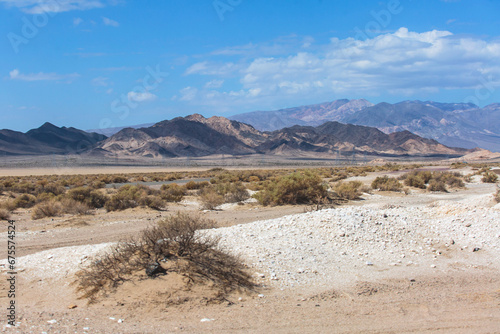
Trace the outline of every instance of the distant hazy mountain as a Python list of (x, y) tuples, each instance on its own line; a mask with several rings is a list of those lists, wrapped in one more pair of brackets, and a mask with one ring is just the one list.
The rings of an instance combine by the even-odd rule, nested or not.
[(100, 129), (90, 129), (85, 131), (91, 133), (93, 133), (92, 132), (100, 134), (102, 134), (108, 137), (118, 132), (123, 129), (128, 128), (132, 128), (136, 129), (145, 127), (149, 127), (155, 124), (156, 123), (143, 123), (145, 124), (134, 125), (122, 127), (116, 127)]
[(257, 111), (231, 116), (230, 119), (249, 124), (262, 131), (272, 131), (295, 125), (307, 125), (316, 126), (328, 121), (340, 121), (345, 117), (365, 108), (374, 105), (365, 99), (353, 100), (342, 99), (331, 102), (277, 110), (275, 111)]
[(32, 155), (55, 154), (79, 153), (92, 147), (98, 142), (107, 138), (106, 136), (95, 133), (90, 133), (70, 127), (57, 127), (50, 123), (46, 123), (36, 129), (32, 129), (25, 133), (4, 129), (0, 131), (0, 154), (5, 155)]
[(337, 100), (332, 102), (273, 111), (259, 111), (241, 114), (229, 118), (252, 125), (260, 130), (275, 130), (296, 125), (310, 125), (315, 126), (327, 121), (334, 121), (375, 127), (386, 133), (407, 130), (422, 137), (434, 139), (448, 146), (472, 148), (479, 147), (495, 151), (500, 151), (500, 103), (492, 104), (482, 108), (470, 103), (441, 103), (429, 101), (406, 101), (394, 104), (382, 103), (375, 105), (365, 100)]
[(448, 155), (459, 156), (470, 152), (469, 150), (450, 148), (443, 145), (434, 140), (422, 138), (407, 131), (386, 134), (376, 128), (328, 122), (316, 127), (308, 126), (295, 126), (271, 132), (261, 132), (249, 125), (222, 117), (203, 118), (200, 114), (190, 115), (160, 122), (150, 127), (137, 129), (128, 128), (124, 129), (100, 143), (91, 153), (96, 154), (120, 156), (150, 157), (203, 156), (214, 154), (242, 155), (256, 153), (282, 155), (295, 155), (305, 153), (320, 153), (325, 152), (334, 153), (338, 150), (344, 150), (391, 156), (401, 156), (405, 155), (422, 156)]

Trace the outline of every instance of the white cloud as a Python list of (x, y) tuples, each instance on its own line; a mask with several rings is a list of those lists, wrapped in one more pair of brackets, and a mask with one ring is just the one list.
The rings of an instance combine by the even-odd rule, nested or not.
[(118, 22), (113, 20), (106, 17), (102, 17), (103, 23), (108, 26), (117, 27), (119, 26), (119, 23)]
[(55, 13), (66, 12), (76, 10), (87, 10), (104, 7), (108, 4), (113, 4), (114, 1), (100, 0), (0, 0), (0, 3), (4, 3), (8, 7), (16, 7), (26, 13), (32, 14)]
[(181, 95), (180, 100), (183, 101), (191, 101), (196, 98), (198, 91), (198, 89), (191, 87), (184, 87), (180, 92)]
[(91, 81), (94, 86), (98, 86), (105, 87), (112, 85), (112, 83), (110, 82), (108, 77), (104, 77), (100, 76), (95, 78)]
[(81, 25), (79, 24), (83, 23), (83, 19), (82, 19), (78, 17), (76, 18), (74, 18), (73, 21), (73, 25), (76, 26)]
[[(196, 105), (213, 106), (220, 111), (252, 106), (293, 104), (295, 99), (302, 101), (306, 97), (311, 100), (320, 100), (346, 96), (412, 95), (423, 93), (437, 93), (443, 90), (471, 90), (483, 87), (485, 80), (496, 89), (500, 88), (500, 40), (487, 40), (477, 37), (455, 35), (448, 31), (440, 31), (412, 32), (405, 28), (401, 28), (394, 32), (382, 34), (370, 39), (363, 40), (331, 38), (328, 44), (304, 47), (304, 42), (298, 40), (294, 53), (262, 57), (249, 58), (243, 55), (241, 61), (224, 63), (212, 61), (204, 61), (192, 65), (185, 71), (185, 75), (197, 75), (212, 76), (211, 80), (201, 87), (186, 87), (181, 91), (180, 100)], [(231, 90), (221, 91), (216, 81), (229, 75), (239, 81), (239, 85), (233, 86)], [(248, 49), (248, 46), (231, 49), (239, 51)]]
[(224, 81), (225, 80), (219, 80), (215, 79), (208, 82), (203, 86), (206, 88), (219, 88), (223, 85)]
[(30, 81), (66, 81), (70, 82), (79, 77), (77, 73), (63, 75), (55, 73), (43, 73), (43, 72), (27, 74), (22, 74), (17, 68), (9, 72), (9, 76), (11, 80)]
[(140, 92), (130, 91), (132, 92), (128, 92), (127, 96), (129, 100), (129, 101), (142, 102), (146, 102), (153, 101), (157, 99), (157, 96), (149, 92)]

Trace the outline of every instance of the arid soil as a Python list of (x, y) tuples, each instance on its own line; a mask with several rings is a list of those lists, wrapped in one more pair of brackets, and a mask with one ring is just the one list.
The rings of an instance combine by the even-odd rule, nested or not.
[[(418, 226), (408, 234), (420, 253), (395, 260), (395, 265), (389, 264), (390, 255), (376, 252), (368, 239), (350, 239), (357, 251), (352, 261), (344, 259), (321, 280), (304, 278), (316, 275), (305, 268), (293, 273), (302, 284), (282, 284), (285, 280), (274, 280), (266, 269), (281, 266), (287, 257), (277, 257), (273, 265), (263, 253), (261, 262), (239, 250), (258, 286), (253, 292), (234, 292), (223, 300), (214, 298), (214, 291), (208, 286), (191, 286), (188, 290), (182, 277), (172, 274), (152, 279), (127, 282), (107, 297), (92, 305), (79, 298), (74, 286), (74, 272), (107, 243), (118, 241), (136, 233), (145, 227), (179, 210), (192, 212), (214, 219), (220, 227), (229, 227), (225, 235), (232, 233), (231, 225), (246, 224), (257, 231), (265, 225), (264, 220), (274, 225), (287, 224), (292, 213), (297, 224), (321, 216), (321, 212), (303, 213), (311, 208), (304, 206), (262, 207), (254, 203), (226, 206), (220, 211), (200, 211), (194, 198), (188, 198), (162, 212), (137, 208), (108, 213), (97, 210), (94, 215), (50, 218), (32, 221), (28, 210), (18, 210), (13, 216), (17, 225), (17, 252), (19, 267), (16, 298), (18, 322), (16, 327), (8, 327), (4, 315), (0, 321), (0, 330), (8, 332), (33, 333), (165, 333), (175, 332), (196, 333), (486, 333), (500, 333), (500, 238), (500, 224), (490, 220), (499, 215), (500, 207), (491, 200), (497, 186), (475, 182), (467, 184), (467, 189), (443, 193), (429, 193), (413, 189), (411, 194), (376, 192), (337, 208), (341, 218), (343, 212), (366, 212), (364, 208), (383, 214), (393, 215), (395, 221), (414, 211)], [(424, 227), (419, 219), (425, 215), (428, 223), (451, 225), (456, 240), (447, 240), (420, 250), (416, 246), (427, 243)], [(2, 307), (8, 303), (5, 266), (2, 271), (0, 299)], [(357, 179), (367, 184), (378, 174), (371, 174)], [(443, 235), (447, 230), (432, 225), (429, 230)], [(5, 258), (6, 238), (1, 238), (1, 258)], [(284, 235), (281, 244), (287, 247), (284, 241), (301, 236)], [(332, 261), (346, 255), (335, 250)], [(457, 220), (470, 216), (472, 226), (466, 227), (468, 221)], [(1, 233), (6, 236), (7, 226), (2, 223)], [(255, 241), (255, 246), (264, 247), (266, 242)], [(339, 234), (335, 232), (332, 245), (339, 240)], [(394, 224), (394, 238), (399, 238), (398, 230)], [(375, 254), (373, 258), (366, 258), (363, 246), (368, 254)], [(330, 222), (339, 225), (341, 221), (336, 218)], [(245, 246), (243, 241), (231, 247)], [(322, 264), (321, 254), (314, 254)], [(306, 256), (296, 262), (310, 260)], [(380, 233), (373, 229), (374, 237)], [(472, 249), (477, 243), (479, 251)]]

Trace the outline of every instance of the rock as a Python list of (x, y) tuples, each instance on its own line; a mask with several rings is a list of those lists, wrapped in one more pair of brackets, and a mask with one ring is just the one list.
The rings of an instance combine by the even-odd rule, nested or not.
[(436, 268), (436, 266), (437, 265), (433, 264), (429, 267), (434, 268)]
[(209, 322), (214, 320), (215, 319), (208, 318), (204, 318), (199, 321), (204, 322)]
[(53, 319), (48, 321), (47, 322), (47, 323), (52, 324), (58, 323), (57, 322), (57, 320)]
[(123, 319), (119, 319), (118, 322), (119, 323), (123, 323), (124, 320)]
[(149, 265), (148, 266), (145, 271), (146, 271), (147, 276), (151, 277), (162, 273), (166, 273), (166, 270), (157, 262), (155, 262)]
[(77, 305), (73, 304), (72, 304), (68, 306), (68, 309), (73, 309), (77, 308)]
[(476, 252), (480, 250), (480, 248), (479, 247), (475, 247), (473, 250), (473, 252)]

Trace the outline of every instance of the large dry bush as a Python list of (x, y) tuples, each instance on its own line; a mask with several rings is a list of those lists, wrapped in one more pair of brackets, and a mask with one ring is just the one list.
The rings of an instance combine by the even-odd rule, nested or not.
[(34, 195), (28, 194), (22, 194), (15, 198), (14, 202), (14, 206), (17, 208), (29, 208), (33, 207), (36, 203), (36, 198)]
[(111, 251), (94, 259), (90, 265), (77, 273), (77, 290), (82, 293), (82, 297), (94, 301), (100, 296), (112, 291), (123, 282), (130, 279), (135, 275), (139, 275), (143, 278), (174, 273), (187, 277), (191, 283), (209, 283), (222, 293), (226, 293), (235, 289), (252, 289), (254, 286), (249, 275), (245, 272), (242, 264), (234, 257), (218, 249), (218, 239), (214, 237), (208, 237), (205, 231), (200, 231), (214, 226), (213, 222), (196, 216), (192, 216), (182, 213), (177, 213), (154, 226), (143, 230), (137, 238), (116, 244)]
[(63, 211), (63, 207), (61, 203), (56, 201), (46, 201), (38, 204), (32, 209), (31, 218), (36, 220), (37, 219), (42, 219), (40, 218), (59, 216)]
[(385, 176), (379, 177), (378, 177), (372, 182), (371, 187), (373, 189), (378, 189), (382, 191), (394, 191), (398, 192), (402, 190), (403, 186), (397, 179), (392, 177), (388, 177), (386, 174)]
[(359, 198), (361, 195), (360, 187), (361, 189), (362, 183), (359, 181), (353, 181), (343, 182), (341, 181), (336, 184), (333, 188), (333, 189), (337, 195), (339, 197), (343, 199), (352, 200)]
[(168, 202), (178, 202), (182, 201), (182, 200), (186, 194), (187, 187), (183, 186), (181, 186), (175, 183), (170, 183), (172, 184), (166, 184), (162, 185), (161, 190), (161, 195), (160, 193), (161, 198)]
[(274, 205), (297, 204), (311, 204), (318, 198), (327, 198), (327, 192), (326, 187), (323, 183), (321, 178), (317, 174), (309, 170), (302, 172), (295, 172), (289, 175), (281, 176), (272, 181), (268, 181), (263, 185), (263, 189), (253, 196), (263, 205)]

